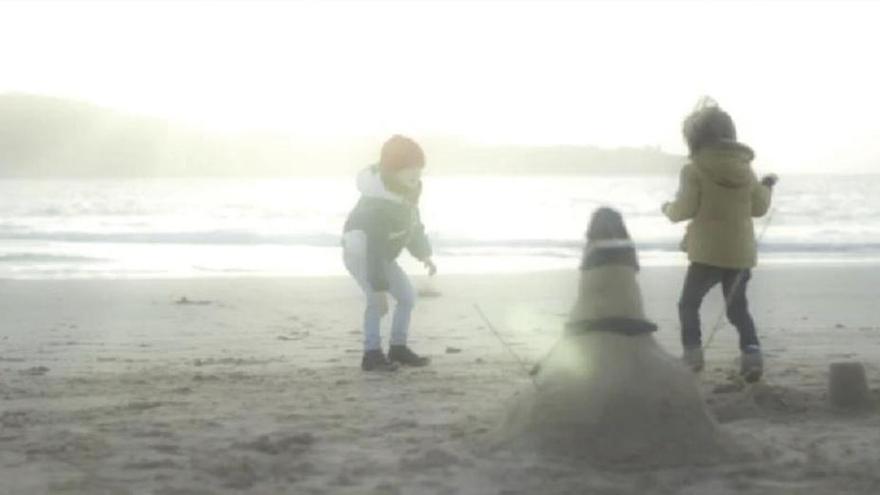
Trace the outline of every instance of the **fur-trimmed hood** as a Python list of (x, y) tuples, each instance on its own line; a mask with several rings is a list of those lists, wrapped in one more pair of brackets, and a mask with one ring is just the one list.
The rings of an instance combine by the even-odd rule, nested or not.
[(755, 153), (748, 146), (732, 141), (724, 141), (715, 145), (701, 149), (692, 158), (694, 165), (713, 182), (724, 187), (733, 188), (751, 187), (757, 180), (751, 165)]
[(374, 165), (364, 169), (357, 175), (356, 182), (357, 188), (361, 195), (368, 198), (381, 199), (402, 203), (405, 201), (403, 196), (388, 189), (382, 177), (379, 167)]

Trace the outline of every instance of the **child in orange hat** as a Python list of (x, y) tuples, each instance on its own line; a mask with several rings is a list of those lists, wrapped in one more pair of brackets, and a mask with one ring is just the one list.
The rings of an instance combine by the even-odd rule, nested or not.
[[(425, 156), (420, 146), (410, 138), (395, 134), (383, 145), (379, 163), (360, 172), (356, 183), (362, 196), (349, 215), (344, 227), (343, 248), (346, 268), (364, 292), (368, 302), (364, 316), (364, 353), (361, 366), (364, 371), (395, 371), (399, 365), (419, 367), (429, 365), (429, 359), (415, 354), (407, 344), (411, 315), (415, 302), (415, 292), (408, 278), (396, 261), (404, 249), (423, 262), (431, 275), (436, 273), (431, 246), (420, 218), (418, 203), (422, 188), (421, 175), (425, 165)], [(396, 300), (390, 338), (390, 349), (387, 357), (383, 351), (380, 332), (381, 320), (388, 311), (388, 293)]]

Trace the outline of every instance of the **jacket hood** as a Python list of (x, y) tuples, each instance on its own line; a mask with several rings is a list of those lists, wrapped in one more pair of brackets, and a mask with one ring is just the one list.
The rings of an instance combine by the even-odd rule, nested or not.
[(701, 171), (713, 182), (724, 187), (733, 188), (739, 188), (751, 185), (756, 179), (751, 164), (755, 154), (749, 147), (735, 141), (726, 141), (700, 150), (692, 157), (694, 165)]
[(388, 189), (383, 180), (379, 169), (375, 166), (364, 168), (358, 175), (356, 181), (358, 191), (365, 197), (379, 199), (383, 199), (396, 202), (404, 202), (404, 197)]

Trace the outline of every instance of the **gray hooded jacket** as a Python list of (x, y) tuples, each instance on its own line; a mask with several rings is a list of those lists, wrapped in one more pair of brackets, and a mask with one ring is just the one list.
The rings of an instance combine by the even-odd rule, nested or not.
[(375, 291), (386, 291), (389, 287), (384, 268), (385, 263), (395, 260), (405, 247), (416, 259), (424, 260), (432, 256), (432, 249), (421, 220), (417, 203), (406, 199), (390, 190), (386, 187), (377, 166), (372, 166), (360, 172), (357, 179), (357, 186), (361, 194), (361, 198), (349, 215), (344, 227), (344, 233), (359, 231), (364, 232), (366, 239), (367, 276), (370, 284)]

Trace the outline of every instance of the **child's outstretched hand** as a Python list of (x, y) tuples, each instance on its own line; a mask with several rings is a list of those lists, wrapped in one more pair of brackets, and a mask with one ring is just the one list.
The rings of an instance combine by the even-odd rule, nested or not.
[(423, 264), (428, 271), (428, 275), (433, 277), (437, 272), (437, 268), (435, 264), (433, 262), (431, 258), (426, 258), (422, 260), (421, 260)]
[(775, 174), (769, 174), (764, 176), (761, 180), (761, 184), (762, 184), (772, 189), (776, 184), (780, 178)]

